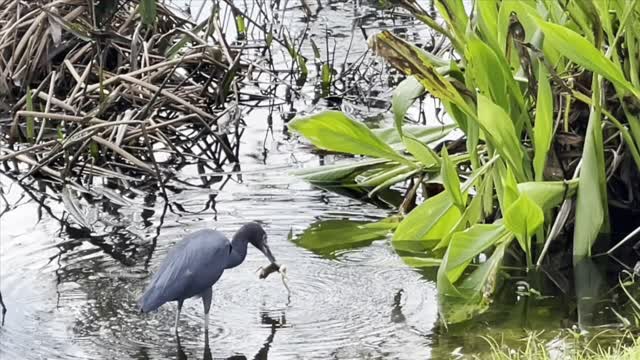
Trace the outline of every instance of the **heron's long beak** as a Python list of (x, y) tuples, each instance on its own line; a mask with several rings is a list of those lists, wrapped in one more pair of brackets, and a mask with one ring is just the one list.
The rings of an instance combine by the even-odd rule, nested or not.
[(261, 251), (267, 258), (270, 262), (275, 264), (276, 262), (275, 258), (272, 253), (270, 249), (266, 243), (263, 243), (262, 248), (260, 249)]

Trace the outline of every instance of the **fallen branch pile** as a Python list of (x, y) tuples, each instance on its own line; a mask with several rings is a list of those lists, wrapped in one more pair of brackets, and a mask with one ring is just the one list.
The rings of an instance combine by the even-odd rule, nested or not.
[(210, 152), (220, 162), (236, 160), (224, 130), (218, 127), (221, 118), (236, 127), (239, 122), (237, 109), (238, 89), (244, 67), (241, 61), (244, 49), (227, 45), (214, 16), (198, 24), (158, 1), (154, 25), (145, 25), (140, 20), (139, 1), (100, 2), (81, 0), (27, 1), (0, 0), (0, 126), (2, 130), (0, 159), (5, 171), (19, 170), (52, 178), (56, 181), (76, 181), (80, 183), (95, 176), (119, 177), (139, 180), (160, 175), (169, 168), (159, 165), (154, 156), (159, 150), (168, 154), (167, 166), (179, 164), (194, 154), (193, 145), (203, 139), (215, 147)]

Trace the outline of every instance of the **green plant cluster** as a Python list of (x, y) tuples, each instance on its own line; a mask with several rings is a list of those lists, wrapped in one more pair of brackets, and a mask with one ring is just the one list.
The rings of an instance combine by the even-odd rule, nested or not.
[[(412, 0), (398, 0), (394, 5), (403, 7), (449, 40), (453, 56), (444, 59), (385, 31), (369, 39), (372, 50), (408, 77), (393, 92), (392, 109), (396, 127), (377, 131), (339, 111), (327, 111), (293, 120), (289, 127), (321, 149), (364, 156), (371, 159), (305, 170), (297, 174), (314, 184), (369, 188), (369, 197), (395, 184), (411, 179), (406, 198), (412, 198), (429, 184), (441, 184), (442, 192), (421, 191), (424, 201), (414, 208), (401, 206), (402, 220), (386, 223), (393, 233), (392, 245), (411, 266), (438, 266), (437, 280), (441, 316), (445, 323), (462, 322), (488, 309), (500, 279), (498, 275), (506, 253), (515, 248), (527, 270), (541, 264), (552, 241), (566, 241), (572, 247), (573, 261), (591, 256), (597, 239), (610, 232), (608, 183), (619, 178), (622, 167), (636, 175), (640, 165), (639, 76), (640, 7), (635, 0), (570, 1), (562, 0), (513, 1), (477, 0), (469, 13), (461, 0), (434, 0), (445, 25), (441, 25)], [(425, 93), (441, 101), (452, 125), (432, 127), (405, 126), (406, 111)], [(444, 137), (459, 129), (466, 146), (450, 153)], [(580, 140), (567, 141), (569, 133)], [(574, 235), (559, 238), (561, 232)], [(476, 261), (481, 253), (487, 259)]]

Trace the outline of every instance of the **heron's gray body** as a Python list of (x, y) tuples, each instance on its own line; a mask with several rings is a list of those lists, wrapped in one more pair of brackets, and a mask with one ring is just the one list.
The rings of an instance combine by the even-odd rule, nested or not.
[(183, 300), (196, 296), (201, 296), (203, 301), (205, 317), (205, 329), (208, 329), (208, 318), (212, 297), (212, 287), (218, 280), (226, 269), (234, 267), (242, 263), (246, 256), (249, 242), (261, 251), (269, 260), (273, 264), (275, 260), (266, 242), (266, 234), (263, 228), (257, 223), (247, 223), (239, 229), (230, 241), (220, 232), (213, 230), (201, 230), (188, 235), (171, 249), (151, 281), (139, 302), (140, 311), (144, 313), (155, 310), (164, 304), (171, 301), (177, 301), (178, 305), (176, 316), (176, 333)]
[[(147, 312), (155, 310), (166, 302), (179, 301), (196, 296), (201, 295), (212, 287), (218, 280), (228, 266), (231, 259), (235, 258), (232, 253), (231, 242), (219, 231), (205, 229), (190, 234), (172, 248), (151, 281), (140, 302), (141, 312)], [(244, 246), (246, 254), (246, 241)]]

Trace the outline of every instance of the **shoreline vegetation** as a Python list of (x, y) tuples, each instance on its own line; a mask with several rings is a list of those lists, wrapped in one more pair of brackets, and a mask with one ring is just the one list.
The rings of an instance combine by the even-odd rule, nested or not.
[[(387, 30), (368, 38), (371, 50), (408, 78), (394, 89), (392, 107), (398, 141), (392, 144), (346, 112), (325, 111), (294, 119), (288, 126), (320, 149), (363, 156), (368, 159), (300, 171), (297, 175), (312, 183), (332, 190), (341, 187), (366, 189), (370, 198), (395, 185), (406, 190), (397, 215), (378, 223), (392, 233), (392, 244), (408, 265), (418, 268), (437, 268), (439, 313), (443, 326), (452, 326), (476, 318), (490, 310), (510, 279), (519, 280), (527, 296), (542, 298), (569, 291), (575, 295), (578, 326), (584, 329), (604, 324), (636, 328), (640, 322), (637, 278), (638, 230), (640, 147), (640, 77), (638, 70), (640, 35), (640, 4), (636, 1), (584, 2), (562, 1), (475, 1), (469, 12), (462, 0), (433, 1), (441, 20), (435, 19), (416, 2), (401, 0), (388, 3), (406, 10), (448, 41), (447, 51), (430, 52)], [(404, 125), (407, 112), (415, 101), (425, 96), (438, 100), (453, 125), (430, 137)], [(609, 278), (596, 281), (588, 276), (601, 261), (614, 263)], [(554, 289), (543, 294), (545, 281), (554, 284)], [(609, 315), (602, 318), (592, 316), (599, 310)]]

